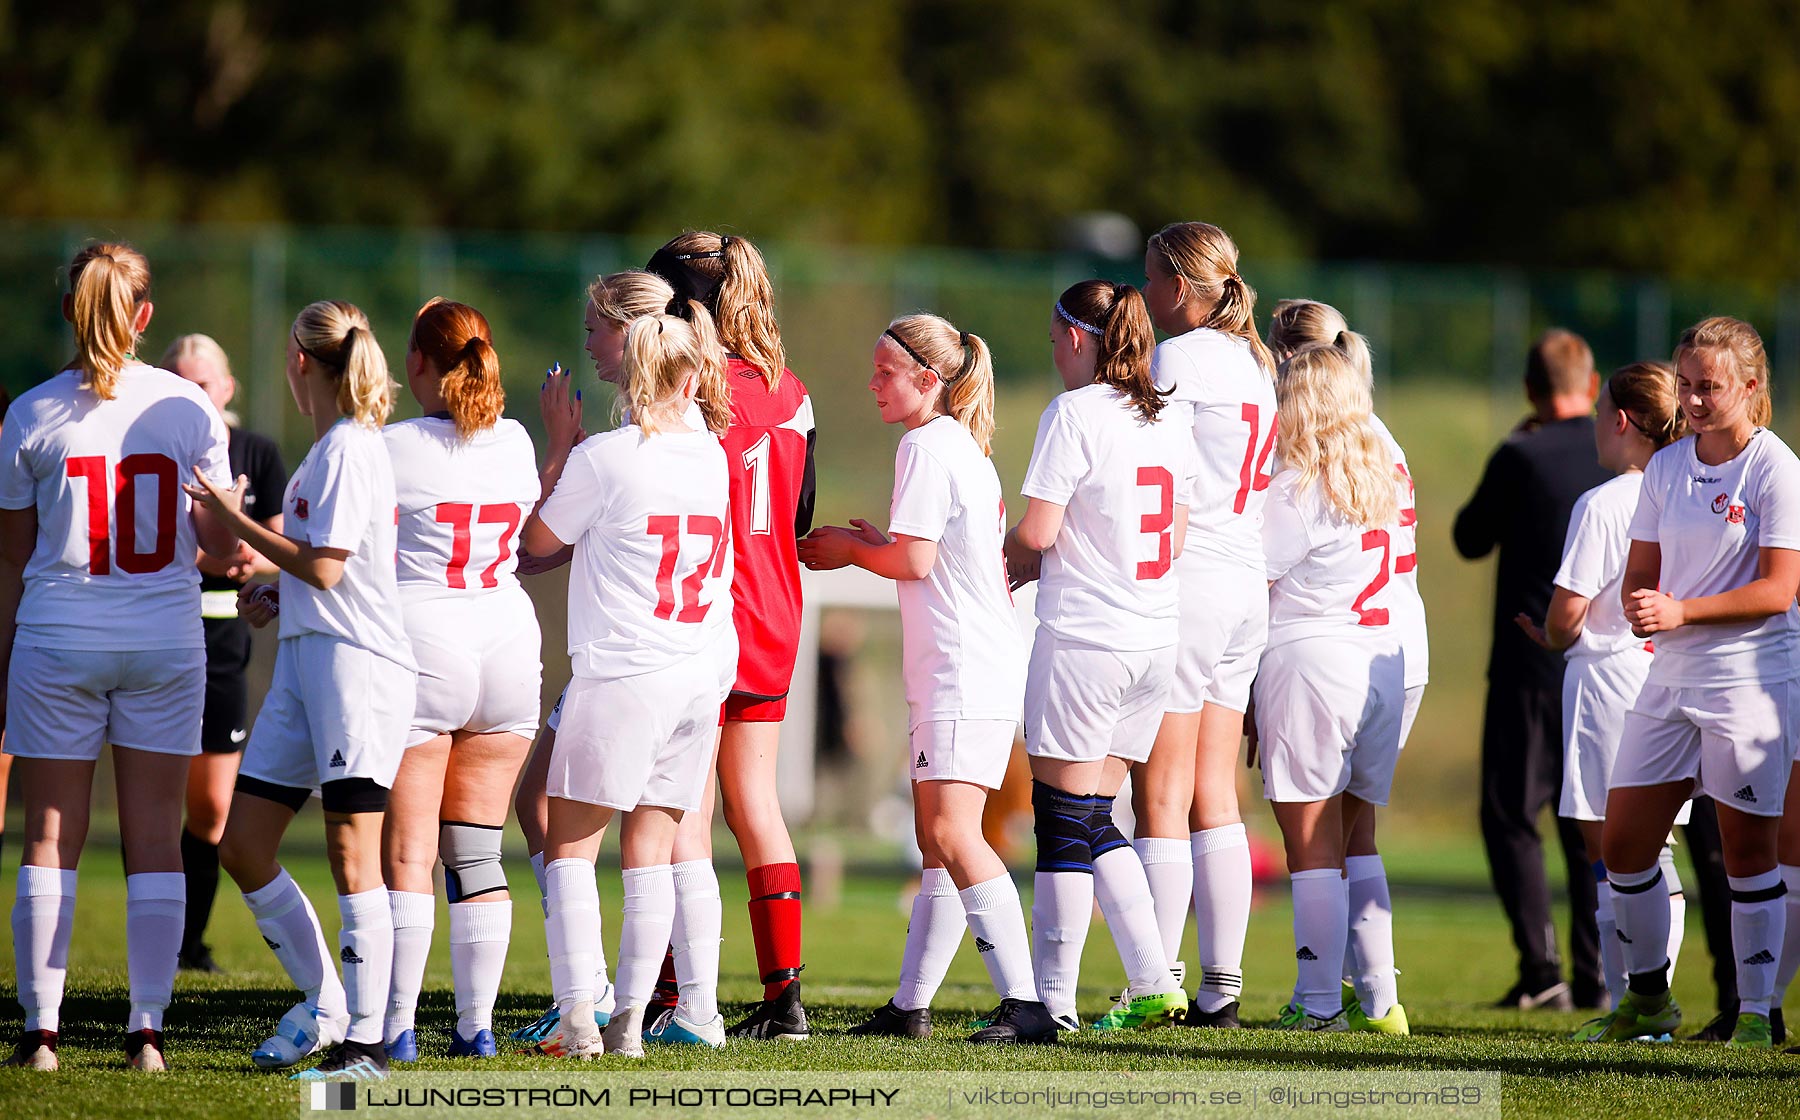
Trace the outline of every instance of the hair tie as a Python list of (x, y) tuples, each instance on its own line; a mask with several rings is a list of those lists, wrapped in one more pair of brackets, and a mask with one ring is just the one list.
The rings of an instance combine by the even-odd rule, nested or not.
[(1054, 310), (1056, 315), (1068, 324), (1092, 335), (1098, 337), (1103, 335), (1102, 329), (1079, 319), (1070, 314), (1059, 300), (1055, 302)]
[(969, 335), (966, 331), (959, 332), (959, 341), (961, 346), (966, 349), (970, 346)]
[(721, 236), (720, 251), (721, 257), (724, 251), (732, 242), (733, 238), (728, 235)]
[(893, 340), (900, 348), (917, 362), (921, 367), (934, 373), (939, 372), (890, 327), (883, 332), (884, 336)]

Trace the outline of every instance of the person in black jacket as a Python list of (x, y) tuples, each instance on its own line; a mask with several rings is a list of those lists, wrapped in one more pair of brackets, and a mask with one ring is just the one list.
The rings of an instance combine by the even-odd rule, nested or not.
[(1556, 820), (1567, 871), (1572, 919), (1573, 990), (1564, 979), (1552, 919), (1542, 843), (1536, 821), (1546, 805), (1554, 812), (1562, 785), (1561, 685), (1564, 659), (1533, 644), (1512, 621), (1519, 614), (1544, 617), (1574, 504), (1579, 495), (1608, 479), (1595, 453), (1593, 409), (1599, 384), (1590, 347), (1574, 333), (1554, 328), (1538, 338), (1528, 357), (1523, 386), (1533, 411), (1491, 456), (1477, 490), (1455, 519), (1454, 544), (1466, 559), (1478, 559), (1499, 548), (1481, 763), (1481, 826), (1494, 885), (1509, 920), (1520, 959), (1518, 983), (1498, 1002), (1501, 1007), (1562, 1010), (1597, 1006), (1606, 995), (1600, 972), (1593, 878), (1574, 822)]

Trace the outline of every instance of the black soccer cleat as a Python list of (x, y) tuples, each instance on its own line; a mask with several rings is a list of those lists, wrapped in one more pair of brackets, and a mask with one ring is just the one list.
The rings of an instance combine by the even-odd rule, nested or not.
[(317, 1066), (293, 1076), (292, 1080), (380, 1080), (388, 1074), (390, 1068), (388, 1055), (382, 1043), (367, 1043), (345, 1040), (332, 1048)]
[(758, 1040), (802, 1041), (810, 1038), (810, 1032), (802, 1002), (800, 981), (795, 977), (773, 998), (764, 1000), (753, 1009), (747, 1017), (727, 1030), (728, 1037)]
[(1717, 1015), (1698, 1031), (1688, 1037), (1688, 1041), (1701, 1042), (1728, 1042), (1735, 1030), (1737, 1013), (1735, 1009)]
[(1522, 981), (1512, 988), (1492, 1006), (1496, 1009), (1526, 1011), (1538, 1010), (1567, 1012), (1576, 1009), (1573, 996), (1568, 983), (1556, 981), (1541, 989), (1533, 989)]
[(910, 1010), (901, 1009), (891, 1000), (876, 1010), (865, 1022), (849, 1027), (846, 1033), (851, 1035), (926, 1038), (932, 1033), (932, 1021), (929, 1007)]
[(214, 959), (210, 947), (204, 943), (200, 943), (190, 951), (185, 950), (178, 955), (178, 966), (180, 970), (212, 974), (221, 974), (225, 971)]
[(1197, 1001), (1191, 1001), (1185, 1016), (1179, 1022), (1188, 1027), (1220, 1029), (1238, 1029), (1242, 1027), (1239, 1014), (1240, 1006), (1239, 1001), (1233, 1000), (1220, 1008), (1211, 1012), (1200, 1010)]
[(1786, 1034), (1782, 1007), (1771, 1007), (1769, 1015), (1773, 1045), (1780, 1045), (1786, 1042)]
[(977, 1044), (1005, 1044), (1009, 1043), (1048, 1044), (1057, 1042), (1061, 1028), (1042, 1002), (1013, 999), (1003, 999), (994, 1013), (990, 1024), (970, 1035), (967, 1041)]

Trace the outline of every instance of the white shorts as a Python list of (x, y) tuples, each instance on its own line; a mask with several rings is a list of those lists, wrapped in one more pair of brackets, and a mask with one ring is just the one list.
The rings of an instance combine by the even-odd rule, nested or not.
[(10, 662), (5, 753), (21, 757), (91, 761), (98, 759), (105, 744), (174, 755), (194, 755), (200, 752), (200, 729), (205, 697), (206, 657), (204, 648), (137, 651), (69, 651), (15, 644)]
[(1271, 802), (1318, 802), (1346, 792), (1374, 806), (1387, 804), (1399, 751), (1405, 696), (1403, 663), (1397, 650), (1373, 647), (1355, 638), (1306, 637), (1269, 648), (1264, 654), (1255, 690), (1257, 730), (1265, 796)]
[(1628, 712), (1640, 696), (1654, 656), (1641, 648), (1600, 656), (1571, 658), (1565, 667), (1562, 695), (1562, 720), (1564, 743), (1564, 778), (1558, 810), (1558, 816), (1574, 820), (1604, 821), (1607, 795)]
[(1026, 750), (1030, 756), (1091, 762), (1113, 756), (1141, 763), (1148, 758), (1167, 703), (1176, 647), (1147, 651), (1117, 652), (1059, 638), (1046, 628), (1038, 628), (1030, 658), (1024, 700)]
[(1425, 683), (1408, 686), (1405, 690), (1400, 733), (1400, 748), (1404, 749), (1416, 720), (1426, 687)]
[(1751, 815), (1777, 817), (1782, 814), (1788, 778), (1795, 759), (1796, 720), (1800, 718), (1800, 680), (1775, 683), (1719, 687), (1671, 687), (1646, 683), (1626, 717), (1610, 788), (1640, 787), (1688, 780), (1718, 803)]
[(1199, 713), (1209, 703), (1240, 713), (1246, 709), (1268, 634), (1268, 586), (1263, 571), (1220, 567), (1183, 573), (1177, 561), (1177, 571), (1182, 577), (1178, 652), (1167, 711), (1178, 713)]
[(1018, 725), (1013, 720), (935, 720), (921, 723), (912, 729), (909, 737), (913, 761), (910, 773), (913, 781), (959, 781), (999, 790), (1007, 769)]
[(349, 778), (366, 778), (385, 788), (391, 788), (405, 748), (415, 706), (415, 671), (332, 635), (306, 633), (279, 641), (271, 684), (246, 746), (239, 774), (286, 788), (317, 789), (324, 783)]
[(689, 811), (699, 807), (711, 768), (720, 703), (717, 668), (710, 659), (696, 658), (660, 670), (621, 679), (573, 678), (566, 693), (546, 783), (547, 795), (627, 811), (644, 805)]
[(529, 600), (523, 596), (499, 595), (415, 602), (406, 606), (405, 623), (418, 667), (417, 696), (407, 746), (418, 745), (444, 733), (462, 731), (482, 734), (513, 733), (530, 739), (537, 730), (541, 687), (540, 630)]
[[(734, 627), (724, 627), (712, 651), (718, 663), (720, 696), (719, 703), (723, 705), (736, 683), (739, 643)], [(566, 687), (544, 721), (544, 726), (553, 733), (559, 730), (564, 703), (567, 697)]]

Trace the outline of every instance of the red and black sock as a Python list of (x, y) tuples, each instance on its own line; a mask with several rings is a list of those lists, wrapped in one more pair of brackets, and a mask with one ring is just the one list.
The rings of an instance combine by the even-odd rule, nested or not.
[(765, 865), (748, 870), (749, 913), (759, 972), (765, 987), (765, 999), (774, 999), (797, 976), (801, 963), (802, 929), (801, 878), (797, 862)]
[(679, 999), (679, 989), (675, 969), (672, 947), (666, 953), (661, 972), (657, 981), (650, 1005), (651, 1010), (657, 1012), (677, 1006)]

